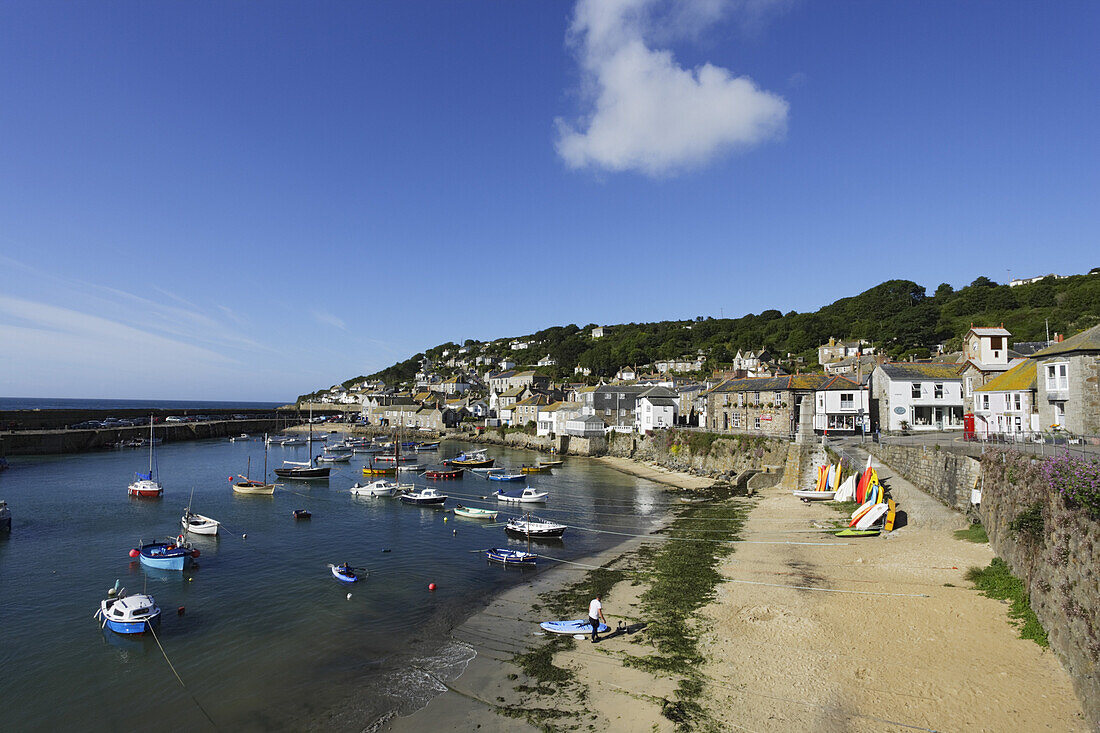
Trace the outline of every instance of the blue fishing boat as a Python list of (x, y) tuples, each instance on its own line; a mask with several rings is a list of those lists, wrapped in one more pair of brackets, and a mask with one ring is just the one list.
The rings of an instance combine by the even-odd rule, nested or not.
[(143, 543), (136, 549), (130, 550), (130, 556), (139, 558), (142, 565), (155, 569), (181, 571), (189, 567), (192, 563), (192, 559), (200, 554), (198, 550), (193, 548), (191, 544), (185, 541), (182, 536), (161, 542)]
[(537, 554), (504, 548), (493, 548), (486, 550), (487, 560), (509, 565), (533, 566), (536, 564)]
[(142, 634), (160, 624), (161, 612), (152, 596), (144, 594), (125, 596), (124, 589), (119, 590), (117, 580), (115, 587), (108, 592), (108, 598), (102, 601), (100, 608), (95, 615), (95, 619), (103, 621), (103, 626), (118, 634)]
[(501, 471), (491, 471), (486, 474), (489, 480), (498, 481), (522, 481), (526, 479), (525, 473), (509, 473)]

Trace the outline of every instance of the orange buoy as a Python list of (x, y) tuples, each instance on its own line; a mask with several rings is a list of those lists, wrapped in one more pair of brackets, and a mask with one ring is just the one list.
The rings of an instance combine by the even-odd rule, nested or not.
[(433, 581), (432, 583), (429, 583), (428, 587), (429, 591), (435, 591), (436, 589), (436, 585)]
[(128, 555), (132, 558), (136, 558), (140, 555), (139, 550), (135, 549), (131, 549)]

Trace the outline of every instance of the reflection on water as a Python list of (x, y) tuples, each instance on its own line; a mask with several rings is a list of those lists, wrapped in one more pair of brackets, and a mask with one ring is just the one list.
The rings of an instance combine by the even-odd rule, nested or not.
[[(458, 518), (443, 509), (406, 506), (391, 498), (353, 497), (347, 488), (363, 478), (360, 459), (335, 467), (328, 482), (285, 482), (273, 497), (234, 495), (226, 478), (240, 471), (251, 455), (254, 478), (263, 470), (263, 446), (258, 442), (209, 441), (163, 445), (158, 452), (164, 499), (127, 499), (126, 484), (146, 459), (138, 450), (16, 460), (0, 478), (0, 491), (15, 515), (11, 537), (0, 536), (0, 617), (6, 636), (0, 647), (0, 698), (20, 704), (4, 704), (6, 729), (115, 728), (170, 721), (173, 729), (210, 726), (189, 696), (193, 694), (219, 725), (251, 730), (297, 730), (324, 721), (324, 728), (361, 730), (392, 713), (408, 714), (425, 703), (463, 670), (474, 652), (449, 638), (449, 630), (486, 602), (487, 596), (530, 578), (530, 571), (487, 564), (481, 550), (496, 546), (527, 547), (526, 540), (506, 537), (501, 523), (529, 508), (502, 505), (490, 496), (495, 487), (473, 474), (455, 482), (402, 478), (438, 488), (462, 504), (501, 511), (498, 523)], [(529, 476), (529, 485), (551, 492), (548, 504), (531, 506), (533, 514), (571, 526), (562, 542), (531, 544), (534, 551), (571, 560), (651, 529), (667, 502), (658, 486), (576, 457), (552, 473)], [(189, 689), (181, 690), (151, 637), (130, 638), (103, 631), (91, 616), (117, 578), (130, 593), (149, 592), (164, 611), (158, 637)], [(145, 569), (126, 554), (141, 540), (175, 536), (193, 488), (193, 510), (223, 522), (221, 537), (188, 537), (201, 552), (195, 568), (183, 573)], [(327, 564), (345, 562), (370, 569), (367, 580), (348, 587), (333, 581)], [(490, 446), (499, 465), (516, 466), (536, 460), (530, 452)], [(271, 447), (268, 466), (306, 458), (306, 447)], [(444, 444), (435, 461), (462, 452), (461, 444)], [(309, 508), (313, 520), (296, 522), (290, 512)]]

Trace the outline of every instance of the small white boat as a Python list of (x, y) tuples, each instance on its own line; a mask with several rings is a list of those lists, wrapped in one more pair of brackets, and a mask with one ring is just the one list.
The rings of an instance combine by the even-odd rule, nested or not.
[(521, 490), (508, 491), (498, 490), (495, 494), (498, 501), (502, 501), (516, 503), (539, 503), (546, 502), (548, 496), (548, 492), (540, 492), (530, 487), (526, 487)]
[(399, 498), (403, 502), (408, 504), (424, 506), (439, 505), (443, 505), (448, 497), (433, 488), (424, 488), (417, 491), (411, 491), (401, 494)]
[(506, 533), (532, 538), (561, 538), (567, 526), (530, 516), (520, 518), (514, 518), (507, 521), (505, 528)]
[(304, 445), (308, 442), (305, 439), (293, 437), (282, 441), (281, 444), (285, 446), (295, 446)]
[(119, 589), (117, 580), (115, 588), (109, 591), (108, 598), (102, 601), (99, 610), (95, 613), (95, 618), (102, 621), (103, 626), (118, 634), (143, 634), (159, 624), (162, 611), (156, 604), (152, 596), (144, 594), (125, 596), (125, 589)]
[(416, 472), (416, 473), (424, 471), (427, 467), (423, 464), (418, 463), (414, 464), (409, 464), (399, 465), (397, 469), (400, 472)]
[(230, 442), (238, 442), (247, 441), (251, 440), (250, 435), (243, 433), (234, 437), (230, 437)]
[(318, 463), (325, 463), (348, 462), (350, 461), (352, 454), (350, 453), (331, 453), (322, 455), (317, 458)]
[(836, 491), (797, 490), (791, 492), (795, 497), (805, 502), (814, 501), (830, 501), (834, 499)]
[(181, 520), (181, 524), (184, 530), (193, 534), (208, 535), (212, 536), (217, 535), (220, 523), (214, 519), (187, 511), (186, 510)]
[(368, 483), (364, 485), (357, 483), (350, 488), (350, 494), (357, 496), (393, 496), (398, 490), (398, 484), (380, 479)]

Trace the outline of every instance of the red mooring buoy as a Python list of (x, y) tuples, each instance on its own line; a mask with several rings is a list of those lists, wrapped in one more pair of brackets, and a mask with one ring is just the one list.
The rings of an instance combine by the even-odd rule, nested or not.
[(134, 558), (136, 558), (140, 555), (139, 550), (135, 549), (131, 549), (129, 552), (129, 557)]
[(436, 585), (433, 581), (433, 583), (429, 583), (428, 587), (429, 591), (435, 591), (436, 589)]

